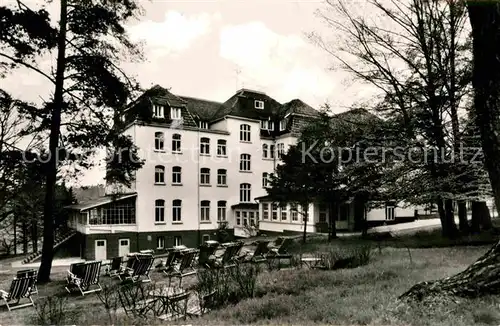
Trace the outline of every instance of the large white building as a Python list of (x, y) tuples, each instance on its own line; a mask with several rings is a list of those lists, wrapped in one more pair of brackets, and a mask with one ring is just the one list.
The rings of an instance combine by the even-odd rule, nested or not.
[[(266, 233), (299, 232), (303, 231), (303, 217), (290, 205), (279, 207), (266, 198), (267, 176), (273, 172), (281, 156), (291, 144), (295, 144), (303, 126), (319, 112), (298, 99), (282, 104), (263, 93), (243, 88), (223, 103), (175, 95), (165, 88), (154, 86), (127, 107), (115, 120), (116, 126), (132, 138), (139, 149), (139, 155), (146, 162), (136, 173), (135, 180), (129, 189), (107, 185), (107, 195), (97, 200), (74, 205), (69, 225), (78, 232), (75, 243), (79, 245), (80, 257), (87, 259), (108, 259), (135, 251), (150, 249), (157, 251), (182, 244), (192, 248), (215, 236), (220, 223), (227, 223), (231, 236), (249, 236), (254, 225)], [(389, 222), (413, 218), (414, 210), (391, 205), (375, 210), (366, 211), (364, 203), (360, 205), (351, 202), (339, 205), (335, 220), (337, 230), (356, 230), (355, 222), (362, 213), (370, 222)], [(316, 202), (310, 206), (306, 232), (327, 232), (329, 219), (327, 207)]]
[(117, 117), (116, 122), (126, 135), (130, 135), (139, 149), (139, 156), (145, 160), (144, 166), (136, 172), (135, 180), (130, 188), (126, 189), (108, 185), (107, 196), (95, 201), (73, 206), (75, 212), (69, 225), (78, 231), (81, 245), (80, 254), (85, 259), (106, 259), (132, 251), (151, 249), (158, 250), (180, 244), (193, 247), (204, 241), (213, 237), (221, 222), (225, 222), (238, 235), (244, 235), (247, 225), (257, 225), (262, 213), (255, 198), (267, 195), (265, 188), (268, 174), (273, 172), (281, 154), (292, 144), (296, 143), (301, 128), (307, 120), (319, 113), (298, 99), (282, 104), (263, 93), (243, 88), (223, 103), (175, 95), (168, 90), (157, 85), (146, 92), (126, 108), (121, 116)]

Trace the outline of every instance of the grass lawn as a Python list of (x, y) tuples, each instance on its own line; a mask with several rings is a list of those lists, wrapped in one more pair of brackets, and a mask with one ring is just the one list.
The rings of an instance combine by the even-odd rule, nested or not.
[[(245, 299), (234, 305), (229, 305), (211, 312), (201, 318), (188, 320), (180, 324), (221, 325), (260, 324), (293, 324), (380, 325), (500, 325), (499, 297), (490, 297), (474, 300), (458, 300), (453, 303), (443, 303), (430, 306), (418, 304), (410, 305), (398, 303), (396, 298), (415, 283), (450, 276), (464, 269), (487, 250), (489, 246), (410, 249), (410, 256), (406, 248), (384, 247), (380, 249), (375, 246), (372, 252), (372, 257), (368, 265), (352, 269), (329, 271), (294, 268), (282, 270), (265, 270), (258, 275), (255, 298)], [(84, 325), (109, 323), (105, 309), (95, 293), (84, 297), (65, 294), (64, 287), (65, 268), (53, 268), (53, 282), (39, 287), (40, 297), (53, 296), (59, 294), (69, 299), (64, 303), (65, 318), (63, 323)], [(25, 308), (10, 313), (2, 307), (0, 311), (0, 319), (4, 325), (37, 324), (35, 309)], [(328, 251), (334, 246), (339, 250), (352, 246), (354, 241), (337, 240), (332, 245), (319, 240), (311, 240), (311, 243), (303, 247), (296, 244), (294, 250), (312, 254), (319, 251)], [(13, 274), (0, 274), (1, 288), (7, 290)], [(115, 324), (134, 324), (119, 312)], [(155, 282), (162, 283), (167, 279), (157, 272), (153, 272), (152, 277)], [(194, 283), (198, 280), (194, 275), (186, 284)], [(155, 320), (147, 320), (140, 324), (156, 324)], [(108, 277), (103, 277), (103, 284), (110, 284)]]

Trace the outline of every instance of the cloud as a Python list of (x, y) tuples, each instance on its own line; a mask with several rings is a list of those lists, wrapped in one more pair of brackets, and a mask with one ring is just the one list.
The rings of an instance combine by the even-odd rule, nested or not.
[(227, 26), (220, 31), (220, 56), (238, 66), (241, 71), (241, 80), (245, 87), (264, 90), (277, 99), (284, 101), (299, 98), (316, 103), (321, 102), (332, 93), (334, 82), (323, 67), (327, 68), (327, 63), (312, 59), (320, 51), (297, 34), (283, 35), (274, 32), (261, 22), (251, 22), (246, 24)]
[(195, 15), (187, 16), (177, 11), (168, 11), (165, 15), (163, 22), (146, 21), (142, 22), (137, 25), (130, 27), (128, 31), (132, 39), (136, 41), (144, 41), (148, 47), (169, 52), (180, 52), (187, 49), (200, 37), (209, 33), (212, 22), (220, 18), (219, 14), (210, 15), (206, 13)]

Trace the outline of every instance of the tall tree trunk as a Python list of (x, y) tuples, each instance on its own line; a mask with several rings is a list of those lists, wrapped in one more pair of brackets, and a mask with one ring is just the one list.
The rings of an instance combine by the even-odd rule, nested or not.
[(34, 253), (38, 252), (38, 230), (37, 225), (38, 221), (36, 219), (32, 219), (31, 224), (31, 230), (32, 248)]
[(328, 240), (330, 241), (337, 238), (336, 229), (336, 215), (337, 217), (336, 210), (337, 206), (335, 200), (330, 200), (329, 203), (329, 231)]
[(61, 118), (61, 113), (64, 102), (63, 94), (64, 86), (66, 59), (67, 10), (67, 0), (60, 0), (60, 14), (58, 43), (57, 64), (55, 82), (54, 98), (51, 109), (51, 128), (49, 140), (49, 149), (50, 159), (48, 163), (46, 181), (46, 190), (44, 204), (44, 216), (43, 241), (41, 263), (38, 274), (38, 281), (41, 283), (49, 282), (53, 257), (54, 236), (53, 229), (54, 220), (53, 213), (55, 209), (54, 205), (55, 201), (55, 186), (57, 178), (58, 163), (57, 154), (60, 134)]
[(27, 224), (26, 222), (22, 222), (22, 231), (23, 249), (23, 254), (27, 254), (28, 252), (28, 243), (29, 245), (28, 230)]
[(500, 96), (500, 45), (500, 4), (496, 1), (476, 1), (468, 0), (467, 7), (472, 30), (473, 44), (473, 71), (472, 82), (475, 93), (473, 106), (475, 121), (480, 133), (485, 162), (493, 192), (497, 211), (500, 207), (500, 136), (498, 129), (500, 122), (499, 102)]
[[(472, 82), (475, 93), (473, 106), (475, 121), (480, 133), (486, 168), (488, 172), (497, 210), (500, 209), (500, 135), (498, 129), (500, 122), (499, 100), (500, 96), (500, 3), (496, 1), (486, 1), (468, 0), (467, 5), (470, 21), (472, 28), (474, 65), (473, 70)], [(427, 296), (440, 295), (452, 295), (470, 297), (500, 293), (500, 283), (497, 278), (500, 273), (500, 241), (484, 255), (464, 271), (453, 276), (441, 280), (416, 284), (399, 298), (406, 299), (420, 300)]]
[(453, 201), (452, 199), (445, 199), (444, 203), (445, 207), (445, 220), (447, 227), (446, 226), (447, 232), (447, 237), (452, 238), (456, 236), (457, 234), (457, 229), (455, 221)]
[(442, 197), (438, 197), (436, 202), (438, 210), (439, 217), (441, 222), (442, 230), (442, 234), (445, 238), (446, 237), (448, 233), (446, 219), (446, 215), (443, 200), (440, 198)]
[(484, 201), (480, 201), (479, 203), (480, 217), (480, 221), (481, 229), (484, 230), (490, 230), (493, 226), (492, 227), (491, 215), (488, 207), (486, 202)]
[(480, 232), (481, 220), (481, 210), (480, 205), (478, 201), (473, 201), (471, 206), (471, 233), (475, 234)]
[(308, 217), (309, 205), (302, 205), (302, 208), (304, 213), (303, 217), (304, 221), (303, 230), (303, 244), (305, 244), (307, 239), (306, 240), (307, 234), (307, 229)]
[(462, 234), (466, 235), (469, 231), (469, 227), (467, 215), (467, 206), (466, 201), (462, 200), (461, 200), (457, 202), (458, 209), (459, 225), (459, 229)]

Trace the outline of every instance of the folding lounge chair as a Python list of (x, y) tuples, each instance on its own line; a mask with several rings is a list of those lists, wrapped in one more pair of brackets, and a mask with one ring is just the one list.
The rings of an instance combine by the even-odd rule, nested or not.
[(16, 278), (31, 277), (33, 277), (35, 280), (31, 293), (34, 294), (38, 294), (38, 291), (36, 283), (37, 281), (37, 272), (39, 272), (35, 269), (30, 269), (28, 270), (22, 270), (17, 272), (16, 274)]
[(215, 260), (215, 253), (217, 250), (217, 246), (213, 245), (202, 245), (199, 247), (198, 266), (199, 267), (210, 268), (214, 266)]
[(284, 238), (278, 247), (270, 247), (270, 249), (267, 255), (268, 258), (283, 258), (288, 259), (292, 257), (292, 255), (288, 252), (289, 246), (293, 243), (293, 239), (291, 238)]
[(122, 264), (123, 264), (123, 257), (114, 257), (111, 262), (111, 265), (107, 268), (109, 268), (106, 273), (106, 274), (112, 278), (115, 277), (121, 279), (120, 275), (124, 272), (125, 268)]
[[(4, 291), (0, 289), (0, 296), (2, 300), (4, 300), (9, 311), (16, 309), (35, 305), (31, 297), (33, 287), (34, 287), (36, 280), (34, 277), (23, 277), (21, 278), (16, 278), (12, 281), (9, 292)], [(29, 300), (29, 302), (22, 304), (19, 303), (22, 298), (25, 298)], [(11, 306), (13, 301), (15, 301), (15, 305)]]
[(244, 262), (258, 263), (265, 262), (266, 260), (266, 255), (269, 251), (269, 245), (270, 241), (259, 241), (256, 248), (254, 252), (250, 252), (250, 253), (244, 256), (242, 256), (241, 261)]
[(150, 282), (151, 280), (149, 276), (149, 273), (153, 265), (154, 259), (153, 255), (147, 254), (140, 254), (129, 260), (133, 261), (127, 266), (125, 271), (120, 275), (121, 279), (130, 280), (133, 282), (138, 282), (142, 276), (147, 278), (141, 281), (146, 282)]
[[(78, 289), (82, 295), (82, 296), (89, 293), (101, 291), (102, 289), (99, 283), (100, 272), (101, 266), (102, 261), (92, 261), (83, 263), (73, 264), (70, 266), (70, 270), (68, 271), (66, 291), (70, 293), (72, 289)], [(95, 285), (97, 288), (91, 290), (90, 287)]]
[(177, 253), (171, 248), (170, 248), (166, 257), (165, 256), (165, 260), (162, 259), (160, 263), (155, 267), (159, 269), (159, 271), (163, 271), (169, 270), (175, 266), (176, 259)]
[(179, 264), (168, 271), (163, 271), (169, 279), (169, 288), (171, 284), (171, 279), (174, 277), (179, 278), (179, 287), (183, 286), (182, 285), (182, 279), (185, 277), (196, 274), (197, 270), (193, 266), (195, 259), (198, 254), (199, 250), (190, 250), (182, 253), (182, 256)]
[(229, 243), (225, 244), (226, 247), (222, 255), (218, 257), (217, 261), (216, 259), (215, 267), (222, 268), (228, 268), (236, 266), (236, 260), (235, 258), (243, 246), (243, 243), (239, 242), (232, 242), (234, 243)]

